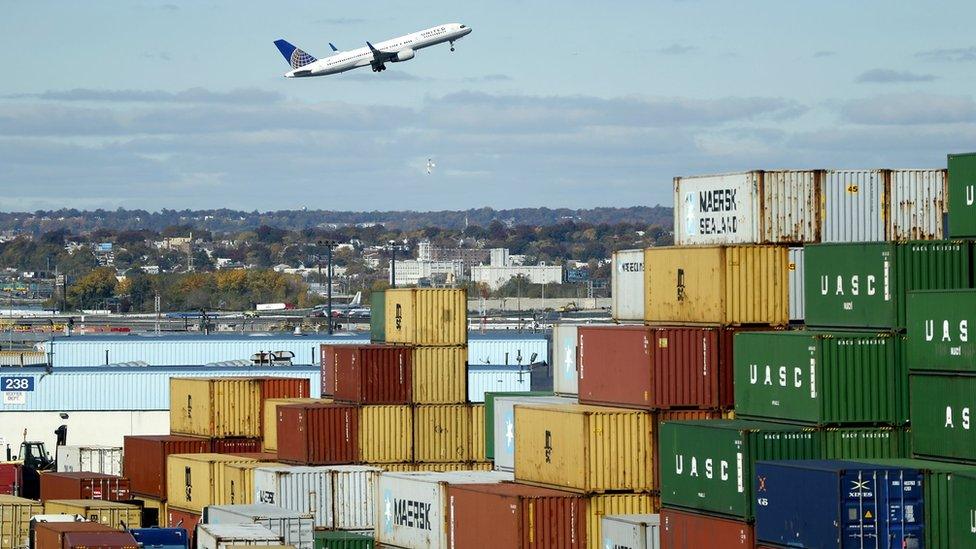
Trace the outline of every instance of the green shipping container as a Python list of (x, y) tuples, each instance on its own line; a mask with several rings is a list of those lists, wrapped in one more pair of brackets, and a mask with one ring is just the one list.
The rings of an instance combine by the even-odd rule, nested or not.
[(911, 456), (908, 448), (909, 436), (907, 429), (888, 427), (846, 427), (844, 428), (827, 428), (822, 431), (824, 453), (822, 459), (828, 459), (849, 460), (854, 459), (883, 459), (906, 458)]
[(553, 396), (554, 392), (542, 391), (530, 391), (526, 392), (485, 392), (485, 412), (484, 417), (485, 425), (484, 429), (485, 441), (485, 450), (486, 459), (490, 460), (494, 460), (494, 432), (495, 398), (499, 397), (516, 396)]
[(972, 412), (976, 407), (976, 376), (913, 373), (910, 377), (912, 438), (912, 449), (915, 457), (926, 457), (972, 463), (976, 463), (976, 426), (972, 422)]
[(903, 351), (903, 336), (892, 332), (876, 333), (809, 331), (780, 331), (776, 332), (743, 332), (735, 335), (734, 354), (734, 377), (735, 407), (737, 417), (780, 420), (811, 425), (840, 425), (847, 424), (902, 425), (908, 421), (907, 369)]
[(963, 241), (911, 241), (895, 243), (890, 242), (810, 245), (805, 247), (805, 321), (807, 325), (834, 328), (902, 329), (906, 326), (906, 293), (911, 290), (972, 288), (971, 244)]
[(951, 238), (964, 237), (976, 237), (976, 153), (968, 153), (964, 154), (948, 154), (948, 174), (949, 234)]
[(375, 546), (375, 541), (371, 536), (345, 531), (332, 531), (316, 530), (314, 534), (314, 549), (373, 549)]
[(385, 342), (386, 337), (385, 330), (385, 290), (373, 290), (370, 295), (370, 338), (372, 342)]
[(970, 342), (968, 321), (976, 318), (976, 290), (942, 290), (938, 291), (910, 291), (908, 298), (908, 339), (907, 348), (910, 370), (942, 371), (966, 373), (976, 373), (976, 341)]

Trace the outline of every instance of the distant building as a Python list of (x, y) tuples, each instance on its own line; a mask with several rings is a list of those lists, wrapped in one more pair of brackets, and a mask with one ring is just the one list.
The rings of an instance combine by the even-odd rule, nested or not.
[(395, 282), (393, 278), (392, 268), (388, 277), (389, 282), (397, 286), (415, 286), (420, 284), (422, 280), (439, 282), (443, 280), (443, 284), (450, 284), (458, 282), (464, 278), (464, 266), (462, 261), (432, 261), (410, 260), (397, 260), (395, 267)]
[(563, 268), (559, 266), (535, 265), (523, 265), (524, 256), (511, 256), (507, 248), (496, 248), (490, 250), (491, 265), (472, 266), (470, 278), (472, 282), (486, 284), (491, 291), (496, 290), (514, 278), (519, 277), (525, 277), (528, 282), (534, 284), (560, 284), (563, 280)]

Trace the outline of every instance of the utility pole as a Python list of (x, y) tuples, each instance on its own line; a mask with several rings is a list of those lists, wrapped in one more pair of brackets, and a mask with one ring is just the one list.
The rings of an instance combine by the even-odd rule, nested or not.
[[(337, 241), (333, 240), (328, 240), (322, 241), (318, 241), (319, 246), (326, 245), (327, 271), (327, 304), (328, 332), (329, 336), (333, 334), (333, 307), (332, 296), (333, 274), (333, 248), (337, 245)], [(320, 283), (321, 283), (321, 259), (319, 255), (318, 267)]]
[(159, 335), (160, 331), (161, 315), (161, 301), (160, 294), (157, 292), (154, 297), (154, 308), (156, 317), (155, 322), (155, 334)]

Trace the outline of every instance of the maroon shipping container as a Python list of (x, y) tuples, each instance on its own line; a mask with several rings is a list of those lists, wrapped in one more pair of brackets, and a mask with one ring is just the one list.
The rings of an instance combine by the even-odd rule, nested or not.
[(448, 504), (448, 537), (451, 549), (479, 549), (486, 546), (487, 539), (493, 547), (532, 549), (586, 548), (587, 544), (586, 525), (586, 499), (579, 494), (506, 482), (498, 484), (456, 484), (447, 486)]
[(668, 509), (662, 509), (660, 515), (660, 540), (662, 549), (700, 549), (704, 548), (715, 549), (754, 549), (754, 525), (725, 518)]
[(641, 326), (580, 326), (577, 335), (577, 361), (579, 381), (579, 401), (583, 403), (645, 409), (652, 409), (652, 397), (654, 390), (651, 367), (651, 346), (652, 328)]
[(76, 499), (118, 501), (125, 501), (132, 498), (130, 489), (131, 485), (130, 479), (114, 475), (89, 472), (45, 472), (40, 475), (40, 498), (42, 502), (53, 499)]
[(334, 398), (338, 401), (366, 404), (409, 404), (411, 400), (412, 353), (409, 347), (378, 344), (374, 345), (358, 345), (326, 346), (332, 348), (326, 351), (328, 359), (322, 373), (323, 384), (331, 387)]
[(321, 389), (320, 392), (322, 397), (330, 397), (334, 395), (335, 376), (334, 373), (335, 345), (328, 345), (322, 344), (320, 348)]
[(0, 495), (13, 495), (17, 496), (21, 493), (23, 482), (21, 463), (0, 463)]
[(278, 423), (277, 430), (278, 460), (287, 463), (305, 465), (351, 464), (359, 462), (359, 446), (358, 437), (359, 407), (348, 404), (295, 404), (278, 406)]
[(206, 453), (211, 451), (211, 440), (204, 438), (170, 435), (158, 436), (124, 436), (123, 465), (123, 474), (130, 479), (130, 488), (132, 493), (162, 500), (166, 500), (166, 458), (171, 454)]
[(182, 528), (186, 530), (188, 535), (188, 544), (190, 548), (196, 547), (195, 540), (196, 526), (202, 522), (202, 515), (194, 512), (168, 507), (167, 510), (167, 515), (164, 520), (166, 528)]
[(252, 459), (264, 462), (272, 462), (277, 460), (278, 454), (273, 452), (227, 452), (225, 453), (234, 456)]
[(265, 399), (280, 398), (309, 398), (310, 392), (310, 381), (307, 379), (275, 377), (260, 377), (254, 378), (260, 381), (262, 404)]
[(105, 525), (96, 522), (83, 521), (79, 522), (41, 522), (35, 523), (32, 527), (34, 530), (34, 549), (62, 549), (64, 536), (68, 533), (75, 532), (112, 533), (117, 531)]
[(210, 440), (210, 448), (213, 453), (233, 454), (242, 453), (259, 453), (262, 449), (262, 439), (258, 438), (215, 438)]
[(131, 534), (127, 532), (69, 532), (64, 534), (63, 539), (62, 549), (138, 549), (139, 545)]

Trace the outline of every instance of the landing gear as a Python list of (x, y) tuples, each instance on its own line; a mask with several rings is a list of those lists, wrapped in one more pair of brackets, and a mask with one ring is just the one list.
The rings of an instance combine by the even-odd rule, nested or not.
[(451, 44), (450, 51), (453, 52), (455, 51), (454, 42), (454, 41), (450, 41), (450, 46)]
[(380, 72), (386, 69), (385, 64), (372, 64), (372, 68), (373, 72)]

